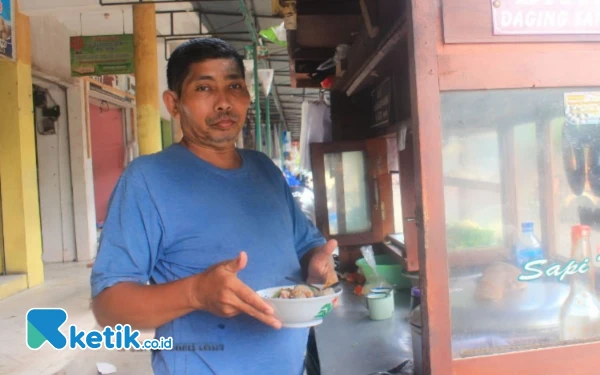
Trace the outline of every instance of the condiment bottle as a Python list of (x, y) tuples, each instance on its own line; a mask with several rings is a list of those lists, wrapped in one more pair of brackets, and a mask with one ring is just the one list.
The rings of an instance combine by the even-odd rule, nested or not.
[(578, 272), (571, 275), (570, 280), (571, 289), (569, 294), (561, 309), (560, 316), (560, 337), (562, 341), (579, 340), (584, 340), (596, 338), (600, 338), (600, 302), (597, 297), (595, 291), (594, 273), (590, 240), (591, 231), (590, 227), (583, 225), (572, 226), (572, 240), (571, 259), (581, 265), (587, 259), (590, 267), (588, 271), (583, 273)]

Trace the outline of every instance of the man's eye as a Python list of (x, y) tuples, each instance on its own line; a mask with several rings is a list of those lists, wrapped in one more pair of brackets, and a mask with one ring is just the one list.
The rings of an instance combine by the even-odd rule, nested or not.
[(238, 83), (235, 83), (231, 85), (232, 90), (233, 89), (236, 89), (237, 90), (242, 88), (242, 85)]
[(198, 86), (197, 89), (197, 91), (208, 91), (209, 89), (209, 87), (207, 86)]

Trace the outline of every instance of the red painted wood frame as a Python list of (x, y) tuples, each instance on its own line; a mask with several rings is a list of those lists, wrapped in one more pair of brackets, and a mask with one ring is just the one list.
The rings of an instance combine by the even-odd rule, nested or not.
[(418, 243), (420, 276), (422, 320), (422, 357), (424, 374), (442, 375), (450, 373), (452, 365), (451, 340), (451, 324), (449, 298), (449, 275), (446, 246), (446, 231), (443, 180), (441, 115), (437, 49), (438, 30), (435, 22), (439, 15), (439, 8), (436, 0), (411, 0), (409, 4), (408, 50), (410, 89), (414, 152), (414, 173), (416, 192), (416, 222), (418, 229)]
[[(595, 39), (576, 37), (572, 38), (540, 37), (528, 40), (538, 43), (515, 43), (516, 39), (503, 43), (476, 44), (472, 41), (494, 41), (491, 28), (478, 28), (475, 32), (485, 33), (471, 38), (469, 44), (444, 44), (444, 24), (463, 25), (455, 19), (444, 19), (444, 6), (456, 6), (456, 0), (410, 0), (409, 56), (413, 121), (415, 136), (415, 174), (417, 190), (417, 217), (419, 229), (419, 261), (421, 270), (424, 373), (436, 375), (492, 375), (517, 374), (538, 375), (559, 374), (580, 375), (597, 373), (597, 354), (600, 350), (600, 343), (582, 344), (464, 359), (451, 359), (451, 332), (445, 228), (442, 161), (441, 152), (440, 94), (444, 91), (465, 90), (511, 89), (541, 87), (600, 86), (600, 74), (595, 73), (600, 65), (600, 42), (581, 43), (576, 41)], [(491, 1), (473, 0), (460, 0), (461, 12), (446, 12), (446, 17), (461, 17), (465, 29), (473, 28), (464, 20), (485, 16), (491, 17), (491, 12), (481, 12), (481, 2), (491, 6)], [(449, 40), (456, 41), (456, 36), (469, 34), (455, 29)]]

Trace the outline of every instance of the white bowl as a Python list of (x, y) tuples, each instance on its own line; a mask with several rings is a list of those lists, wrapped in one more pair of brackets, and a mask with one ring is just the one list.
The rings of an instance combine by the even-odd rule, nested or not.
[[(302, 328), (315, 326), (321, 324), (323, 320), (333, 309), (342, 292), (342, 288), (338, 286), (333, 294), (317, 297), (297, 299), (284, 299), (271, 297), (278, 291), (283, 288), (293, 288), (297, 285), (288, 285), (264, 289), (256, 292), (274, 309), (275, 315), (282, 323), (282, 326), (288, 328)], [(315, 285), (321, 287), (322, 285)]]

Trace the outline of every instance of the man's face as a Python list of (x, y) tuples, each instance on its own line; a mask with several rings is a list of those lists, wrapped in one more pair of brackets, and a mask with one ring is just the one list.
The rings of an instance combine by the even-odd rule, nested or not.
[[(174, 117), (180, 120), (184, 137), (191, 143), (217, 149), (223, 149), (229, 147), (235, 143), (244, 123), (250, 102), (250, 97), (243, 77), (238, 64), (232, 59), (213, 59), (192, 64), (182, 86), (181, 96), (177, 98), (176, 94), (169, 92), (165, 98), (166, 103)], [(169, 95), (173, 100), (170, 106)]]

